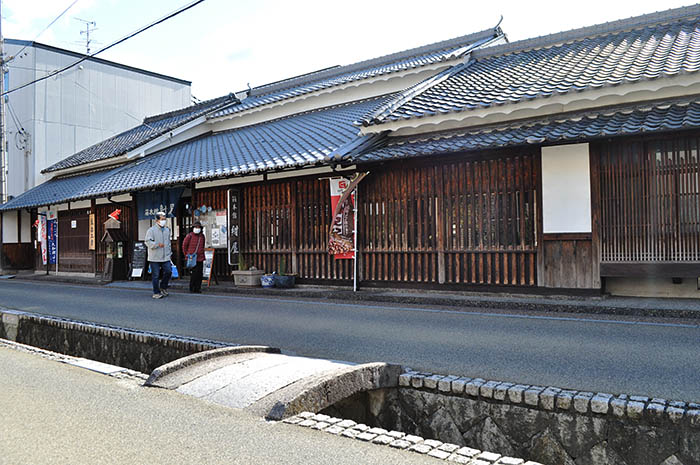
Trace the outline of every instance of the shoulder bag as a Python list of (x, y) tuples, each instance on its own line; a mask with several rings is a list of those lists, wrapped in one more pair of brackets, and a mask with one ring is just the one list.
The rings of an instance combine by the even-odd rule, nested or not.
[(197, 253), (199, 246), (201, 242), (201, 236), (200, 236), (194, 253), (188, 254), (186, 254), (186, 267), (187, 269), (191, 269), (195, 267), (197, 263)]

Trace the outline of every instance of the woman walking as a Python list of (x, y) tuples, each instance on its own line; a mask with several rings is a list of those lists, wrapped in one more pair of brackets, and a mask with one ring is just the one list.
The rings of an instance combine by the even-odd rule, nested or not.
[(189, 289), (190, 293), (201, 293), (201, 288), (203, 269), (205, 241), (201, 223), (198, 221), (193, 224), (192, 232), (188, 233), (184, 239), (182, 247), (183, 253), (186, 257), (190, 254), (196, 254), (196, 265), (190, 269), (191, 274), (190, 277)]

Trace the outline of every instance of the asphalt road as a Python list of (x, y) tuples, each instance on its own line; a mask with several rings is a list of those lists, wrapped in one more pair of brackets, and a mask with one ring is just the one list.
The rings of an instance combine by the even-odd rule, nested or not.
[(131, 290), (61, 284), (14, 281), (0, 281), (0, 306), (76, 319), (244, 344), (263, 344), (279, 347), (288, 353), (356, 362), (385, 361), (433, 372), (583, 390), (661, 397), (673, 400), (700, 401), (700, 327), (696, 325), (517, 314), (474, 312), (457, 309), (404, 307), (366, 304), (321, 302), (291, 299), (172, 293), (167, 299), (153, 300), (148, 290)]

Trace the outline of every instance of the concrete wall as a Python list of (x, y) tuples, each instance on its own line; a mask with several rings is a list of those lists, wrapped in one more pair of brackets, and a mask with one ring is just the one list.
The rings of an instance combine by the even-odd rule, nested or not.
[(689, 278), (683, 278), (681, 283), (675, 285), (671, 278), (651, 277), (647, 278), (605, 278), (605, 291), (611, 295), (624, 296), (656, 297), (677, 298), (700, 298), (699, 283), (697, 279)]
[[(15, 196), (44, 181), (41, 170), (91, 145), (141, 123), (144, 117), (182, 108), (191, 104), (190, 86), (184, 83), (99, 61), (84, 61), (80, 66), (9, 95), (9, 102), (26, 133), (26, 137), (19, 136), (17, 127), (9, 113), (7, 119), (9, 150), (9, 176), (8, 193)], [(13, 88), (77, 61), (76, 55), (45, 48), (31, 46), (9, 64), (9, 89)], [(9, 41), (6, 45), (6, 54), (15, 55), (23, 46)]]
[(562, 390), (558, 388), (523, 385), (450, 376), (431, 375), (412, 372), (400, 375), (398, 389), (381, 390), (365, 394), (365, 399), (349, 399), (323, 412), (375, 426), (454, 444), (532, 460), (546, 464), (569, 465), (682, 465), (700, 464), (700, 404), (632, 396)]

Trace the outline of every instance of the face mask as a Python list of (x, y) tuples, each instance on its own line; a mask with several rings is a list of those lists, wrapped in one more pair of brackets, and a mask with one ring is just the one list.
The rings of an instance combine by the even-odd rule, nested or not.
[(158, 220), (158, 224), (162, 227), (165, 227), (166, 223), (166, 220), (161, 220), (159, 222)]
[(193, 231), (195, 234), (199, 234), (201, 231), (201, 229), (199, 228), (194, 228)]

